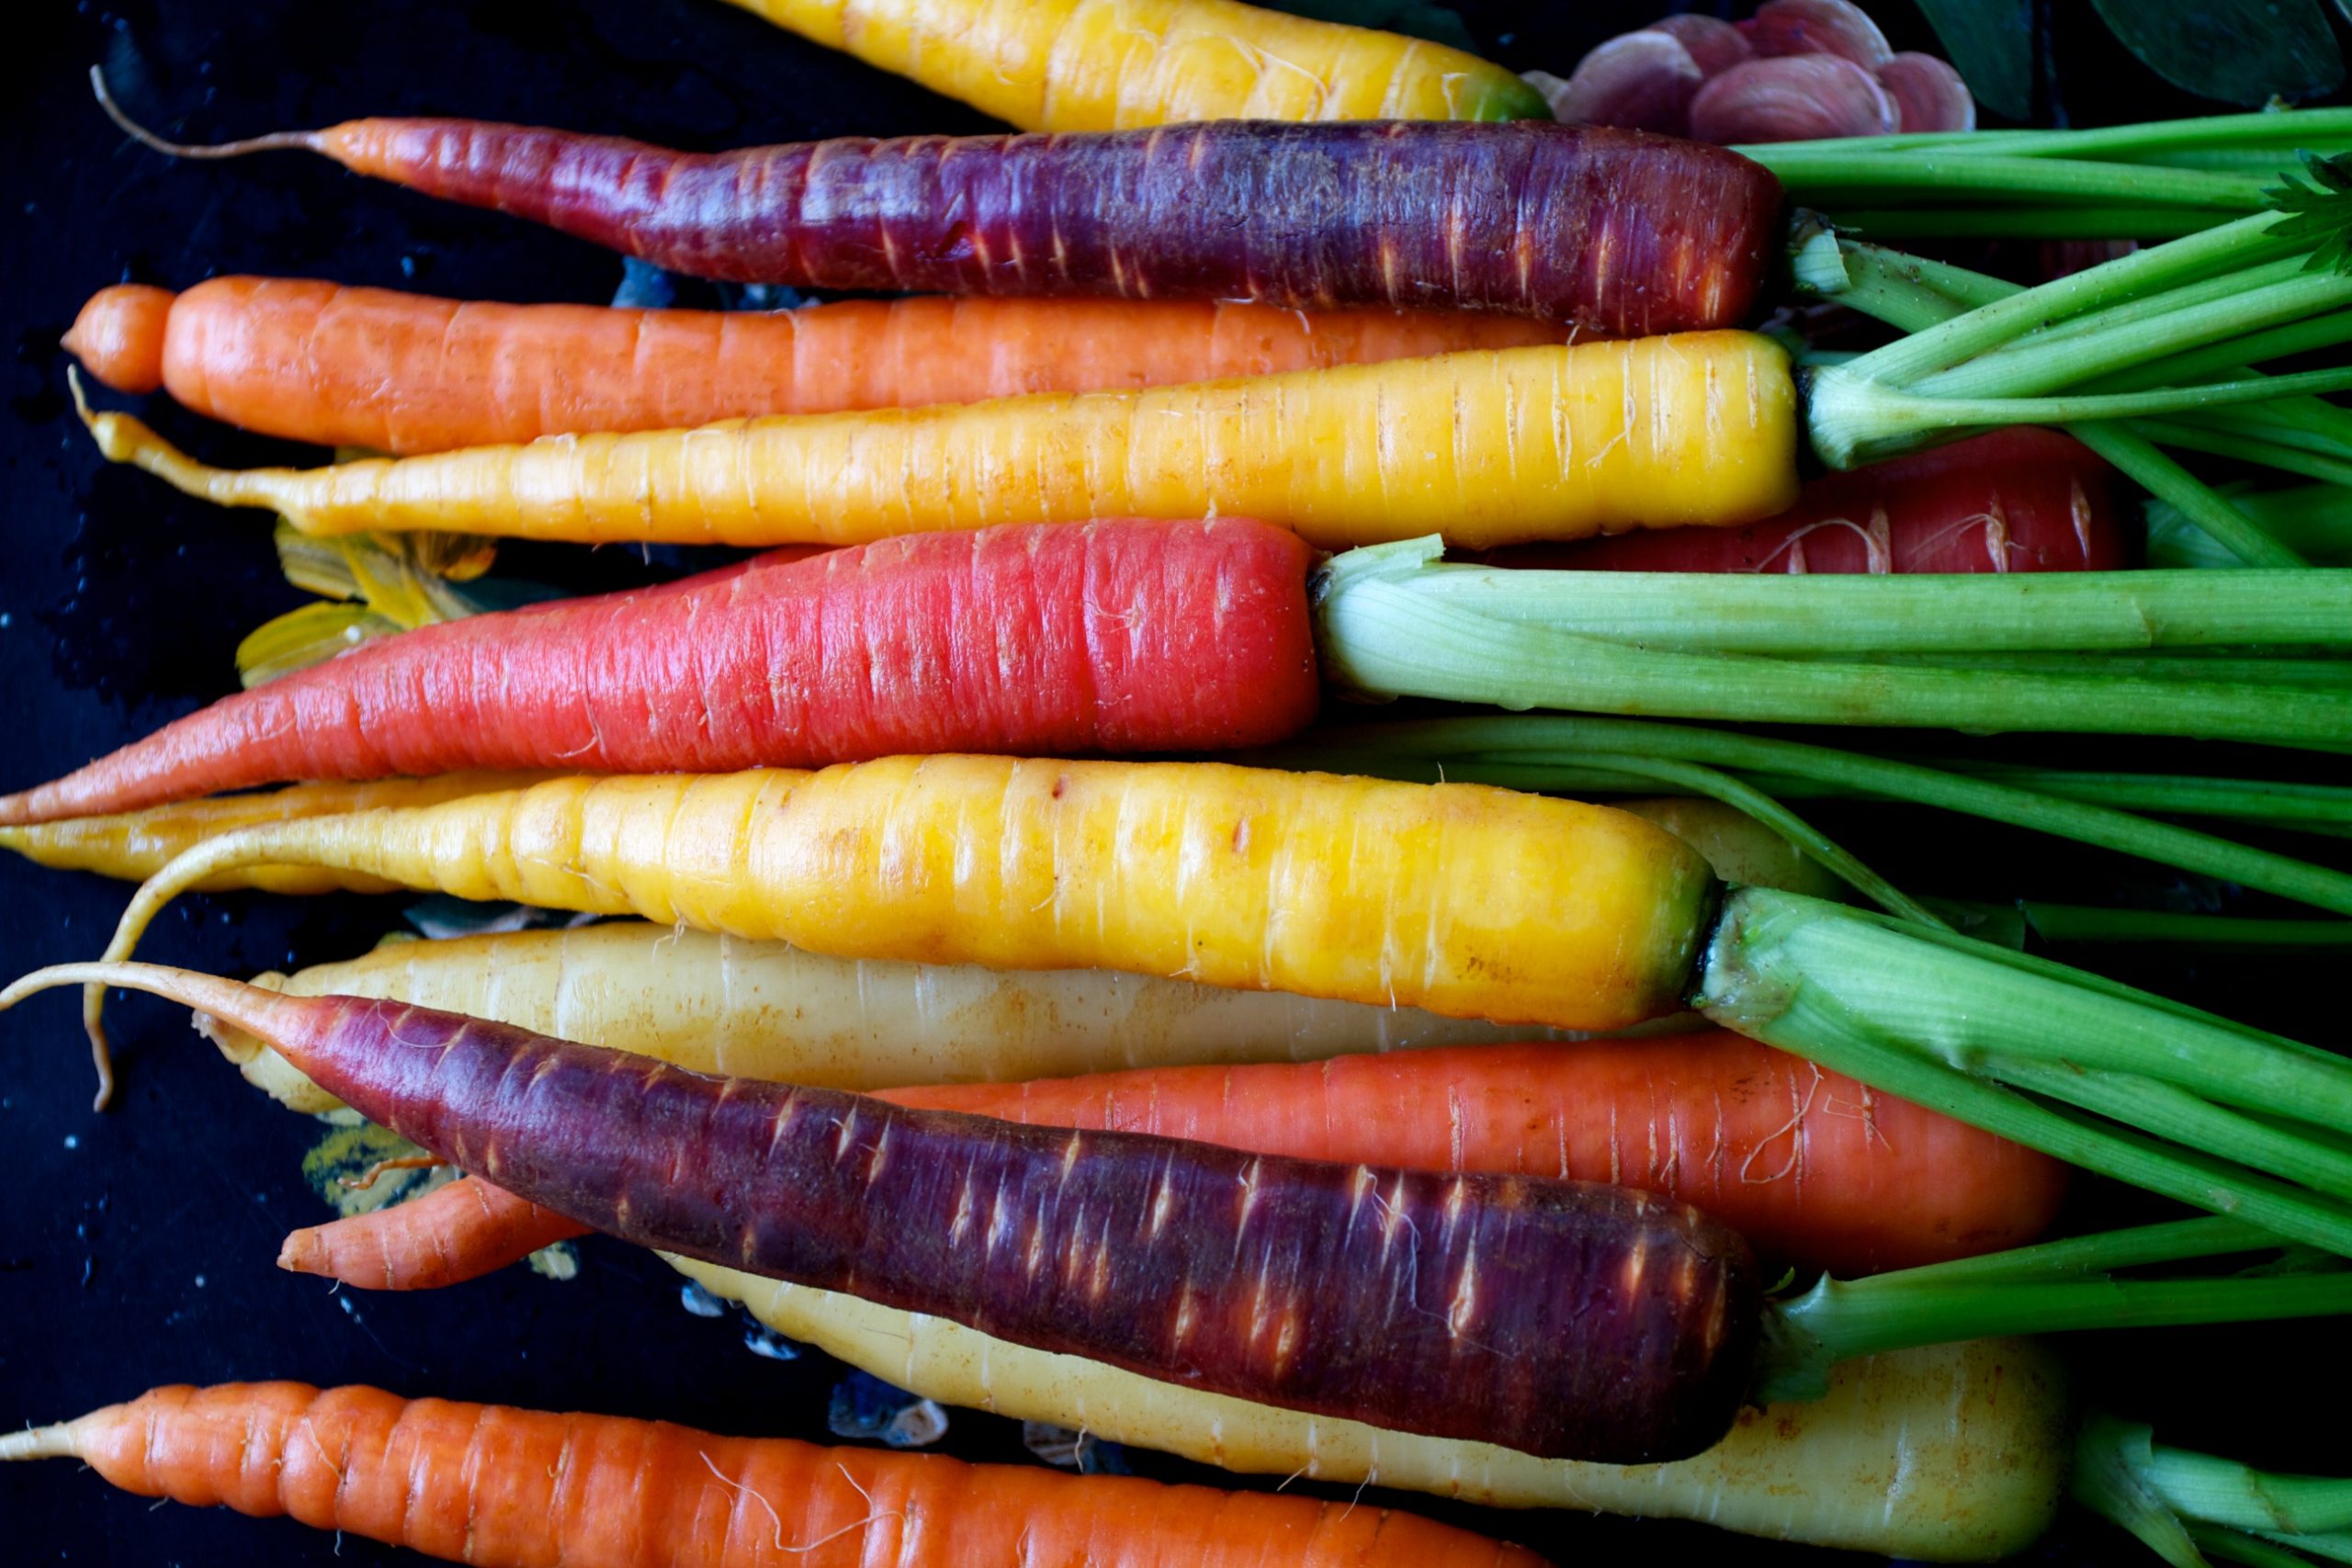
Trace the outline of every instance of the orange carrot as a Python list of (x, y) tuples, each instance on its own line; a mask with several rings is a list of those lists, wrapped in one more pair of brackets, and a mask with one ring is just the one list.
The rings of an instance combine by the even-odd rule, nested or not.
[(282, 1247), (277, 1264), (287, 1270), (336, 1279), (358, 1288), (395, 1291), (437, 1289), (469, 1280), (521, 1259), (545, 1247), (587, 1234), (589, 1228), (478, 1179), (468, 1176), (413, 1199), (290, 1233)]
[(74, 1457), (127, 1492), (302, 1522), (488, 1568), (562, 1562), (571, 1568), (844, 1568), (884, 1562), (911, 1568), (954, 1563), (1233, 1565), (1410, 1563), (1436, 1568), (1541, 1568), (1532, 1552), (1408, 1515), (1307, 1498), (1203, 1487), (770, 1438), (725, 1438), (673, 1424), (400, 1396), (371, 1388), (268, 1383), (164, 1387), (69, 1423), (0, 1436), (0, 1460)]
[(691, 428), (731, 418), (978, 401), (1030, 393), (1123, 389), (1569, 340), (1565, 325), (1488, 314), (1373, 310), (1309, 313), (1264, 304), (1026, 299), (857, 300), (763, 314), (466, 302), (309, 280), (232, 276), (209, 279), (176, 296), (156, 288), (125, 284), (100, 290), (85, 306), (62, 344), (109, 387), (138, 394), (164, 388), (188, 409), (254, 430), (295, 440), (403, 454), (529, 441), (545, 434)]
[[(1291, 1064), (1145, 1069), (1010, 1084), (964, 1084), (883, 1090), (876, 1099), (1051, 1126), (1155, 1134), (1303, 1158), (1436, 1170), (1476, 1170), (1604, 1181), (1640, 1188), (1697, 1205), (1746, 1234), (1759, 1251), (1855, 1275), (2002, 1249), (2030, 1241), (2054, 1216), (2066, 1173), (2060, 1162), (1724, 1031), (1634, 1040), (1464, 1046)], [(366, 1288), (424, 1289), (478, 1277), (584, 1228), (470, 1178), (411, 1202), (292, 1233), (279, 1265)]]

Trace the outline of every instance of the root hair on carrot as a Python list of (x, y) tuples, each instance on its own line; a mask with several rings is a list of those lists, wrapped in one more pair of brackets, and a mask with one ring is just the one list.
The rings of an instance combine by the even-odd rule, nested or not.
[(189, 144), (168, 141), (132, 119), (110, 93), (102, 66), (92, 65), (89, 74), (94, 94), (101, 109), (124, 134), (151, 150), (173, 158), (209, 160), (231, 158), (266, 151), (320, 151), (321, 137), (319, 131), (279, 132), (218, 144)]

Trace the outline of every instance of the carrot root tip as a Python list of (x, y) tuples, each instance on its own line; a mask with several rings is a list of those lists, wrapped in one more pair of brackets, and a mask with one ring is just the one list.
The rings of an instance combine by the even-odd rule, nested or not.
[(0, 1462), (51, 1458), (71, 1458), (79, 1455), (72, 1424), (57, 1424), (0, 1434)]
[(189, 144), (168, 141), (132, 119), (113, 97), (105, 79), (103, 66), (92, 65), (89, 77), (98, 105), (111, 121), (126, 135), (151, 150), (173, 158), (220, 159), (274, 150), (317, 150), (320, 139), (317, 131), (281, 132), (216, 144)]

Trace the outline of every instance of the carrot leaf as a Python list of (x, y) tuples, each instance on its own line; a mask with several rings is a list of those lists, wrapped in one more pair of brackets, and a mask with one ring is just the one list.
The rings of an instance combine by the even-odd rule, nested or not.
[(333, 658), (365, 642), (393, 634), (403, 628), (397, 623), (361, 605), (317, 601), (265, 622), (239, 642), (234, 658), (241, 682), (247, 690)]
[(2325, 157), (2306, 151), (2301, 156), (2308, 179), (2298, 178), (2293, 170), (2283, 172), (2278, 184), (2264, 192), (2272, 208), (2289, 216), (2271, 231), (2278, 237), (2312, 249), (2303, 264), (2307, 270), (2352, 274), (2352, 152)]

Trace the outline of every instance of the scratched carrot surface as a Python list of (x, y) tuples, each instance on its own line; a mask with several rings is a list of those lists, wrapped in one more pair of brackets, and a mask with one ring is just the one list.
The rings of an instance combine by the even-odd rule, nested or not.
[(734, 418), (972, 401), (1038, 392), (1129, 389), (1565, 340), (1574, 329), (1518, 316), (1376, 309), (1319, 313), (1239, 302), (933, 298), (840, 301), (766, 313), (459, 301), (300, 278), (211, 277), (178, 294), (145, 285), (111, 285), (86, 302), (63, 344), (103, 383), (130, 393), (165, 389), (187, 408), (249, 429), (318, 445), (401, 454), (532, 440), (547, 434), (689, 428)]
[(162, 1388), (59, 1425), (0, 1436), (0, 1461), (74, 1457), (124, 1491), (264, 1517), (288, 1516), (323, 1530), (356, 1535), (482, 1568), (854, 1568), (885, 1562), (910, 1568), (1017, 1561), (1028, 1568), (1363, 1568), (1385, 1562), (1436, 1568), (1540, 1568), (1540, 1559), (1518, 1548), (1387, 1509), (1103, 1475), (1066, 1475), (1031, 1466), (973, 1465), (947, 1457), (714, 1435), (667, 1423), (399, 1396), (376, 1389), (271, 1382)]
[(1628, 131), (1532, 121), (1499, 123), (1227, 121), (1098, 133), (863, 138), (695, 154), (616, 137), (456, 118), (368, 118), (206, 149), (165, 143), (102, 101), (130, 133), (174, 155), (213, 157), (299, 148), (435, 197), (520, 216), (691, 276), (830, 289), (1257, 300), (1315, 310), (1363, 305), (1501, 310), (1625, 336), (1728, 326), (1747, 319), (1779, 247), (1780, 184), (1762, 166), (1724, 149)]
[[(1711, 1031), (1616, 1042), (1450, 1046), (1388, 1055), (1344, 1055), (1323, 1062), (1136, 1069), (1069, 1077), (877, 1089), (878, 1100), (1052, 1126), (1145, 1133), (1306, 1158), (1433, 1170), (1480, 1170), (1626, 1184), (1696, 1205), (1743, 1233), (1761, 1252), (1851, 1276), (1997, 1250), (2032, 1240), (2053, 1217), (2066, 1184), (2062, 1164), (1729, 1032)], [(582, 1230), (573, 1222), (468, 1177), (416, 1199), (290, 1234), (280, 1265), (370, 1289), (429, 1289), (482, 1274)]]
[(1430, 1435), (1476, 1438), (1540, 1455), (1634, 1463), (1692, 1454), (1721, 1439), (1743, 1402), (1760, 1325), (1761, 1280), (1744, 1240), (1695, 1210), (1625, 1189), (1518, 1176), (1444, 1175), (1285, 1158), (1136, 1134), (1072, 1132), (897, 1105), (852, 1093), (710, 1077), (481, 1021), (356, 998), (303, 998), (148, 964), (59, 965), (8, 987), (5, 1003), (55, 984), (100, 982), (155, 991), (260, 1033), (311, 1077), (373, 1121), (514, 1193), (631, 1242), (941, 1316), (1041, 1349), (1073, 1353), (1199, 1388)]

